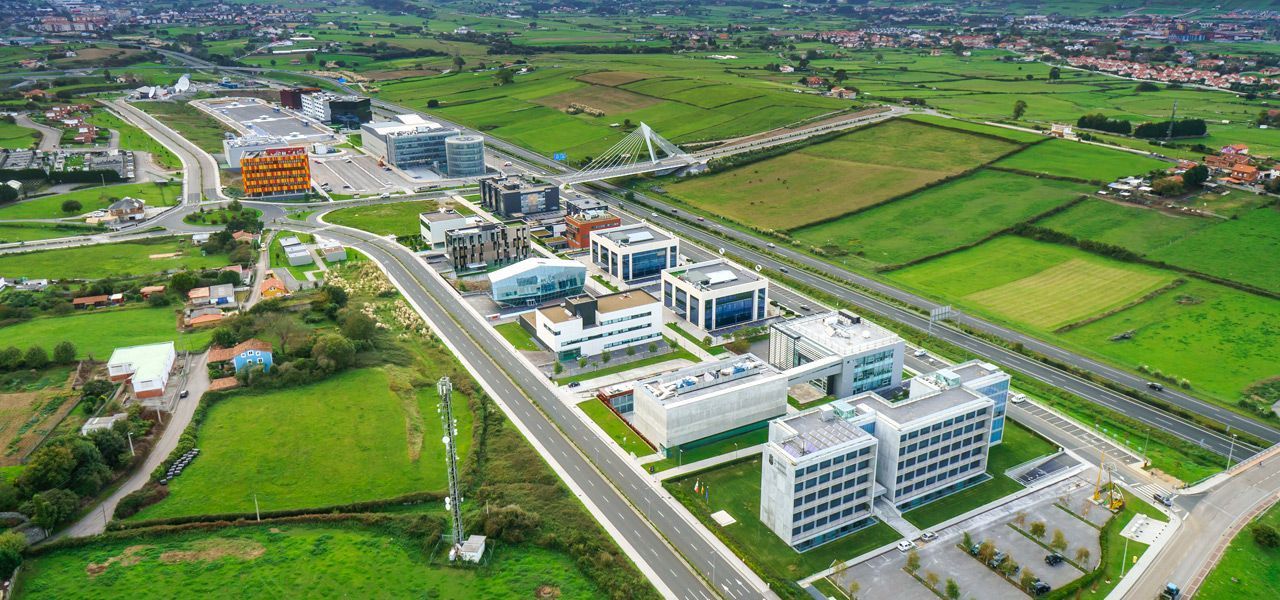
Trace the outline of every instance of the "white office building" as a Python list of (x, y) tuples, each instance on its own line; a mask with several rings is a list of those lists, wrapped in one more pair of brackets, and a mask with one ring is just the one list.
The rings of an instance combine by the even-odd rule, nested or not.
[(647, 223), (640, 223), (590, 232), (591, 259), (614, 280), (623, 284), (658, 278), (665, 269), (675, 267), (678, 261), (679, 245), (678, 238)]
[(775, 367), (786, 370), (804, 366), (813, 376), (810, 382), (828, 395), (841, 398), (868, 391), (884, 390), (900, 384), (905, 344), (898, 335), (855, 314), (843, 310), (802, 317), (770, 325), (769, 360)]
[(431, 249), (435, 250), (444, 249), (448, 232), (478, 225), (481, 221), (480, 217), (463, 215), (451, 209), (445, 209), (437, 212), (424, 212), (419, 215), (421, 240)]
[(680, 445), (718, 435), (735, 433), (739, 430), (784, 414), (787, 406), (787, 378), (756, 355), (745, 354), (724, 360), (697, 364), (668, 374), (637, 382), (634, 394), (634, 414), (632, 422), (636, 429), (663, 452)]
[(233, 169), (240, 169), (240, 160), (246, 153), (255, 153), (270, 149), (303, 146), (311, 137), (295, 134), (288, 136), (261, 136), (255, 135), (226, 138), (222, 139), (223, 153), (229, 167)]
[(159, 343), (118, 348), (113, 351), (107, 366), (110, 380), (115, 382), (128, 381), (136, 398), (149, 398), (163, 395), (176, 359), (176, 352), (174, 342)]
[(388, 121), (378, 121), (361, 124), (362, 145), (365, 151), (391, 164), (401, 168), (421, 166), (429, 167), (439, 172), (447, 172), (446, 139), (460, 135), (459, 129), (443, 126), (436, 122), (427, 120), (416, 114), (401, 114)]
[(606, 352), (619, 352), (630, 346), (645, 344), (661, 340), (663, 328), (661, 305), (657, 299), (642, 289), (595, 297), (585, 295), (566, 299), (557, 305), (541, 308), (532, 314), (536, 337), (555, 354), (558, 360), (573, 360), (579, 357), (596, 356)]
[(943, 370), (917, 377), (919, 386), (913, 380), (912, 393), (907, 399), (892, 402), (872, 393), (849, 399), (861, 410), (874, 411), (876, 418), (874, 434), (879, 441), (880, 455), (876, 476), (877, 482), (885, 489), (886, 499), (899, 508), (908, 509), (968, 487), (985, 480), (994, 408), (993, 400), (962, 385), (959, 377), (950, 371)]
[[(995, 446), (1002, 442), (1008, 398), (1010, 390), (1011, 377), (997, 366), (980, 360), (972, 360), (944, 369), (959, 378), (960, 385), (976, 394), (989, 398), (994, 402), (991, 430), (990, 445)], [(928, 377), (916, 377), (909, 381), (912, 396), (926, 394), (929, 387), (934, 387), (938, 378)]]
[(749, 270), (740, 267), (724, 259), (714, 260), (667, 269), (662, 272), (662, 293), (664, 306), (689, 323), (708, 332), (762, 320), (766, 317), (768, 302), (768, 280)]
[(760, 516), (762, 522), (796, 550), (803, 551), (856, 531), (872, 523), (872, 506), (876, 492), (877, 448), (879, 443), (874, 434), (875, 414), (843, 400), (773, 420), (769, 425), (769, 436), (762, 457)]

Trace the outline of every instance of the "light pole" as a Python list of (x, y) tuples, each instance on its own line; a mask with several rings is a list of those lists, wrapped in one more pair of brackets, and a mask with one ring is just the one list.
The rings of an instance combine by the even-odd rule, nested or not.
[(136, 456), (132, 442), (131, 435), (131, 431), (130, 431), (128, 432), (127, 433), (127, 437), (131, 453), (131, 456)]
[(1129, 555), (1127, 553), (1127, 549), (1129, 538), (1125, 537), (1125, 544), (1123, 553), (1120, 578), (1123, 579), (1129, 559)]
[(1234, 445), (1237, 435), (1233, 433), (1231, 436), (1231, 444), (1229, 449), (1229, 453), (1226, 467), (1228, 470), (1231, 466), (1231, 464), (1233, 457)]

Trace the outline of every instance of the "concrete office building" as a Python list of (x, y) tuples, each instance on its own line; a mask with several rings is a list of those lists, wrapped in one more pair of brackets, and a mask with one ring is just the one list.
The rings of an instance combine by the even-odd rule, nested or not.
[(640, 223), (591, 232), (590, 239), (592, 261), (599, 266), (613, 279), (624, 284), (658, 278), (663, 270), (675, 267), (678, 261), (679, 245), (678, 238), (647, 223)]
[(594, 297), (584, 295), (566, 299), (556, 305), (538, 309), (532, 316), (534, 335), (555, 354), (558, 360), (573, 360), (580, 357), (597, 356), (606, 351), (613, 352), (623, 351), (626, 347), (659, 341), (662, 337), (663, 323), (660, 301), (646, 292), (637, 290)]
[(321, 122), (353, 129), (358, 128), (360, 124), (372, 121), (372, 112), (370, 98), (351, 95), (340, 95), (324, 92), (314, 92), (301, 94), (301, 112), (306, 116)]
[(461, 134), (457, 128), (448, 128), (415, 114), (402, 114), (389, 121), (368, 122), (360, 125), (362, 145), (365, 151), (397, 167), (404, 168), (425, 166), (443, 173), (447, 164), (446, 141)]
[(530, 244), (528, 226), (519, 222), (497, 223), (483, 222), (474, 225), (445, 232), (445, 248), (451, 259), (453, 269), (459, 273), (478, 271), (509, 264), (529, 258)]
[(241, 159), (245, 153), (255, 153), (264, 150), (292, 146), (297, 146), (302, 142), (296, 138), (292, 139), (278, 136), (240, 136), (242, 137), (224, 138), (222, 143), (225, 160), (231, 168), (239, 168)]
[(917, 377), (927, 380), (927, 385), (913, 386), (913, 393), (905, 400), (891, 402), (873, 393), (849, 399), (862, 409), (875, 411), (876, 417), (874, 434), (879, 442), (880, 459), (877, 466), (876, 481), (885, 488), (885, 498), (900, 509), (908, 509), (968, 487), (985, 479), (994, 405), (993, 400), (964, 387), (956, 374), (944, 370)]
[(484, 208), (505, 218), (518, 218), (523, 216), (556, 211), (560, 208), (558, 186), (547, 184), (536, 184), (522, 177), (494, 177), (481, 180), (481, 203)]
[(590, 247), (590, 237), (592, 232), (621, 226), (621, 218), (605, 210), (593, 210), (583, 212), (568, 212), (564, 220), (565, 228), (564, 237), (569, 248), (581, 249)]
[(486, 175), (484, 137), (476, 135), (457, 135), (446, 139), (445, 144), (447, 171), (447, 175), (454, 178), (477, 177)]
[(420, 225), (420, 236), (424, 243), (431, 249), (439, 249), (444, 247), (446, 240), (446, 234), (451, 231), (477, 225), (483, 221), (480, 217), (463, 215), (451, 209), (446, 209), (441, 211), (420, 213), (419, 217)]
[(536, 306), (555, 299), (582, 294), (586, 276), (586, 266), (577, 261), (539, 257), (532, 257), (488, 274), (491, 298), (501, 306)]
[(633, 426), (663, 453), (679, 445), (714, 436), (738, 433), (742, 429), (786, 413), (787, 403), (787, 378), (763, 360), (750, 353), (723, 360), (698, 364), (656, 377), (639, 381), (635, 386)]
[(762, 457), (760, 516), (762, 522), (797, 551), (804, 551), (856, 531), (872, 523), (872, 504), (875, 495), (878, 439), (871, 433), (875, 425), (875, 414), (843, 400), (773, 420), (769, 425), (769, 435)]
[(768, 303), (768, 280), (753, 272), (742, 268), (724, 259), (717, 259), (665, 270), (662, 274), (663, 304), (683, 320), (708, 332), (765, 319)]
[(905, 344), (898, 335), (848, 311), (843, 310), (798, 318), (771, 325), (769, 359), (774, 366), (786, 370), (806, 365), (813, 377), (812, 383), (827, 394), (841, 398), (868, 391), (884, 390), (900, 384)]
[(939, 382), (948, 382), (955, 378), (959, 385), (976, 395), (991, 399), (994, 403), (992, 417), (990, 445), (995, 446), (1002, 442), (1007, 404), (1010, 387), (1011, 377), (995, 365), (978, 360), (971, 360), (945, 369), (913, 378), (909, 382), (909, 392), (911, 397), (923, 396), (941, 389)]

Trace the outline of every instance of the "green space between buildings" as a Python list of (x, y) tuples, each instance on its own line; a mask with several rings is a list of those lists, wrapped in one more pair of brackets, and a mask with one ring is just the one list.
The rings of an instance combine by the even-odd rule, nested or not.
[(528, 331), (517, 321), (496, 325), (495, 328), (502, 336), (509, 343), (517, 350), (530, 351), (537, 351), (542, 350), (538, 343)]
[(324, 221), (332, 224), (346, 226), (380, 235), (393, 235), (397, 236), (416, 235), (420, 233), (419, 214), (425, 212), (432, 212), (438, 209), (439, 204), (433, 200), (423, 200), (376, 204), (365, 206), (339, 209), (326, 213), (323, 217)]
[(602, 401), (594, 398), (578, 404), (579, 408), (611, 438), (621, 446), (623, 450), (638, 457), (650, 455), (655, 451), (650, 445)]
[[(633, 369), (652, 365), (668, 361), (682, 359), (695, 363), (700, 362), (699, 358), (679, 347), (669, 352), (620, 364), (616, 364), (576, 375), (556, 378), (557, 383), (566, 384), (585, 381)], [(608, 364), (607, 362), (593, 363), (594, 364)]]

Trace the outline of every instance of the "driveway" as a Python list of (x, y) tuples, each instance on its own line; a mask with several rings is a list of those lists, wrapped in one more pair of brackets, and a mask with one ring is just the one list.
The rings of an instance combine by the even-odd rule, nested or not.
[(177, 398), (173, 411), (166, 416), (166, 428), (141, 467), (135, 470), (124, 483), (98, 506), (74, 524), (57, 533), (53, 538), (92, 536), (103, 532), (110, 516), (121, 499), (125, 496), (141, 488), (148, 482), (150, 475), (168, 456), (177, 445), (182, 434), (190, 423), (200, 399), (207, 390), (209, 383), (206, 365), (208, 351), (187, 359), (187, 369), (171, 380), (170, 389), (175, 395), (184, 388), (190, 392), (187, 398)]

